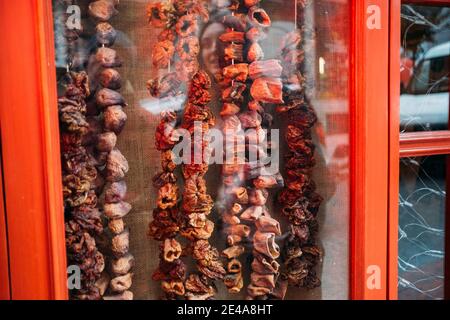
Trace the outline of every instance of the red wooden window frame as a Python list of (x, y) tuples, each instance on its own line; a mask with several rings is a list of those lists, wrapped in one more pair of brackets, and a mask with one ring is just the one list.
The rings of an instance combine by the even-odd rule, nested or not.
[[(51, 1), (33, 0), (22, 1), (0, 1), (0, 30), (14, 30), (14, 32), (4, 32), (2, 39), (0, 83), (0, 109), (4, 191), (4, 199), (8, 240), (10, 291), (10, 299), (67, 299), (64, 224), (60, 164), (55, 65), (54, 60)], [(0, 281), (1, 291), (5, 290), (4, 283)]]
[[(354, 23), (352, 31), (353, 40), (352, 55), (352, 104), (351, 114), (352, 130), (352, 162), (351, 166), (352, 178), (352, 234), (351, 267), (352, 290), (351, 299), (387, 299), (387, 231), (388, 224), (387, 217), (388, 195), (388, 143), (389, 139), (388, 98), (389, 89), (388, 85), (389, 39), (389, 3), (383, 0), (377, 1), (353, 1), (353, 9), (352, 16)], [(366, 23), (370, 13), (368, 9), (372, 4), (381, 9), (381, 29), (368, 30)], [(381, 287), (374, 288), (367, 285), (370, 275), (371, 266), (379, 267), (381, 279)]]
[(7, 229), (6, 224), (6, 213), (4, 209), (3, 188), (3, 178), (1, 162), (1, 153), (0, 155), (0, 194), (2, 197), (0, 200), (0, 285), (0, 300), (6, 300), (10, 299), (9, 259), (8, 256)]
[[(10, 267), (11, 299), (67, 299), (62, 192), (59, 151), (59, 137), (56, 98), (56, 87), (51, 9), (51, 0), (22, 0), (11, 2), (0, 2), (0, 26), (3, 31), (15, 26), (16, 33), (6, 33), (2, 40), (4, 47), (0, 52), (2, 71), (0, 75), (0, 100), (2, 107), (0, 111), (3, 158), (6, 218)], [(388, 163), (392, 137), (392, 116), (389, 123), (389, 91), (389, 67), (389, 13), (397, 1), (373, 0), (351, 0), (351, 39), (350, 74), (351, 182), (351, 220), (349, 277), (350, 281), (350, 299), (386, 299), (388, 287), (388, 261), (387, 257), (388, 239), (388, 175), (392, 162)], [(377, 5), (381, 10), (381, 29), (369, 30), (366, 26), (369, 5)], [(367, 286), (368, 270), (372, 266), (378, 267), (381, 279), (380, 286), (374, 288)]]
[[(389, 85), (389, 102), (390, 106), (389, 115), (389, 152), (390, 156), (389, 163), (389, 237), (388, 241), (389, 245), (388, 252), (388, 298), (394, 300), (398, 299), (398, 221), (399, 167), (400, 158), (429, 155), (437, 155), (450, 154), (450, 130), (423, 132), (403, 133), (399, 134), (400, 122), (400, 72), (401, 4), (406, 3), (420, 5), (441, 6), (449, 6), (449, 0), (390, 0), (390, 42)], [(449, 280), (450, 274), (450, 258), (448, 254), (445, 257), (445, 297), (449, 299), (450, 293)], [(450, 247), (450, 237), (446, 231), (446, 253)], [(446, 219), (446, 230), (450, 230), (450, 219)], [(450, 178), (450, 174), (447, 169), (447, 186), (449, 186)], [(450, 208), (450, 200), (447, 196), (447, 208)], [(450, 156), (447, 163), (447, 168), (450, 168)]]

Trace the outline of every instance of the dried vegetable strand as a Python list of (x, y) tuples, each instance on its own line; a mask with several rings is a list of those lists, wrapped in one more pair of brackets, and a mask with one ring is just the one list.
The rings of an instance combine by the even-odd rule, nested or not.
[[(265, 10), (259, 6), (259, 1), (245, 1), (250, 28), (246, 32), (246, 37), (248, 44), (247, 60), (249, 64), (249, 77), (251, 81), (250, 95), (254, 99), (248, 103), (249, 111), (240, 117), (244, 127), (246, 122), (251, 122), (254, 134), (247, 135), (248, 147), (258, 148), (252, 152), (258, 155), (257, 163), (250, 162), (246, 177), (254, 185), (248, 189), (251, 214), (256, 230), (253, 236), (253, 260), (251, 266), (252, 270), (250, 278), (250, 283), (247, 289), (247, 299), (267, 299), (275, 295), (277, 278), (279, 274), (279, 264), (277, 260), (280, 256), (280, 249), (276, 241), (276, 237), (281, 235), (280, 223), (271, 215), (266, 205), (269, 195), (269, 189), (282, 187), (284, 182), (276, 166), (276, 172), (264, 167), (265, 159), (273, 146), (271, 139), (270, 130), (273, 124), (273, 118), (269, 111), (275, 104), (283, 102), (281, 77), (282, 69), (280, 61), (272, 59), (264, 61), (264, 54), (258, 42), (265, 38), (265, 33), (271, 25), (271, 19)], [(264, 141), (268, 147), (267, 151), (260, 146)]]
[(308, 86), (305, 76), (308, 61), (305, 60), (305, 36), (313, 34), (305, 30), (305, 12), (307, 1), (297, 1), (298, 11), (297, 21), (298, 29), (286, 35), (282, 44), (282, 53), (284, 93), (285, 103), (277, 107), (277, 112), (285, 121), (285, 140), (289, 151), (285, 155), (285, 175), (286, 187), (280, 192), (278, 200), (282, 207), (282, 214), (289, 219), (289, 233), (283, 246), (283, 271), (278, 284), (285, 292), (288, 285), (299, 287), (313, 288), (320, 285), (320, 279), (316, 276), (315, 268), (322, 257), (322, 252), (318, 245), (316, 240), (318, 229), (317, 215), (322, 199), (316, 192), (316, 186), (312, 178), (312, 170), (315, 165), (314, 153), (315, 147), (312, 140), (312, 129), (317, 121), (317, 117), (307, 98), (306, 93)]
[(220, 9), (224, 10), (227, 14), (222, 21), (226, 28), (226, 32), (219, 37), (220, 41), (224, 43), (224, 60), (227, 65), (223, 68), (221, 74), (214, 75), (221, 88), (222, 109), (220, 113), (223, 123), (222, 130), (224, 138), (224, 163), (222, 167), (223, 192), (220, 194), (221, 202), (220, 212), (226, 238), (227, 247), (221, 254), (227, 259), (226, 268), (226, 274), (224, 281), (229, 293), (235, 294), (240, 292), (244, 286), (243, 267), (240, 257), (246, 252), (246, 244), (249, 240), (251, 229), (241, 219), (240, 215), (248, 205), (249, 201), (247, 190), (244, 186), (245, 139), (242, 133), (242, 128), (238, 115), (241, 111), (241, 107), (244, 103), (244, 92), (246, 88), (246, 82), (248, 75), (248, 66), (244, 63), (244, 30), (246, 25), (243, 15), (234, 13), (239, 7), (239, 2), (235, 1), (231, 2), (225, 1)]
[[(199, 274), (191, 274), (186, 281), (186, 299), (210, 299), (216, 294), (212, 281), (224, 279), (225, 271), (219, 258), (219, 251), (211, 245), (208, 240), (211, 236), (214, 229), (214, 223), (209, 219), (214, 203), (212, 198), (207, 192), (205, 176), (208, 170), (210, 151), (208, 137), (209, 128), (215, 125), (215, 118), (207, 106), (211, 99), (209, 91), (211, 84), (210, 78), (206, 72), (199, 70), (192, 79), (188, 96), (188, 103), (183, 118), (182, 127), (190, 132), (191, 154), (190, 164), (183, 164), (183, 174), (185, 181), (182, 204), (182, 221), (183, 225), (181, 234), (190, 241), (191, 249)], [(201, 282), (207, 290), (198, 290), (196, 285), (191, 284)]]
[(109, 22), (112, 17), (118, 14), (117, 8), (118, 1), (105, 0), (91, 1), (88, 8), (90, 18), (96, 23), (95, 36), (98, 47), (91, 60), (95, 67), (91, 66), (90, 70), (96, 70), (92, 76), (95, 82), (94, 104), (96, 109), (90, 119), (92, 135), (91, 141), (93, 145), (92, 153), (97, 162), (98, 170), (103, 173), (104, 184), (99, 186), (97, 191), (98, 195), (104, 194), (102, 208), (108, 224), (109, 233), (106, 242), (109, 250), (112, 254), (109, 260), (108, 273), (104, 273), (101, 289), (106, 295), (102, 299), (109, 300), (133, 300), (133, 294), (130, 290), (133, 276), (132, 269), (136, 260), (129, 251), (129, 243), (130, 233), (124, 221), (124, 217), (128, 215), (132, 208), (131, 204), (125, 201), (127, 189), (124, 179), (129, 169), (128, 161), (116, 146), (119, 135), (123, 129), (127, 120), (127, 116), (123, 108), (127, 106), (124, 98), (119, 92), (122, 83), (121, 76), (117, 69), (123, 65), (117, 53), (113, 48), (118, 33)]
[[(149, 235), (165, 244), (161, 245), (160, 266), (153, 276), (153, 280), (160, 280), (167, 299), (210, 299), (216, 292), (211, 280), (223, 277), (224, 270), (218, 258), (218, 251), (210, 245), (208, 240), (214, 229), (214, 223), (207, 219), (213, 205), (211, 197), (207, 194), (204, 176), (208, 168), (208, 159), (203, 157), (203, 151), (199, 163), (185, 164), (182, 168), (185, 183), (182, 201), (178, 209), (179, 193), (176, 183), (177, 179), (173, 172), (176, 166), (171, 159), (169, 169), (167, 158), (174, 156), (171, 150), (180, 140), (181, 136), (178, 130), (180, 114), (184, 111), (181, 125), (190, 132), (185, 138), (192, 141), (192, 149), (200, 147), (201, 152), (208, 147), (205, 137), (210, 126), (214, 125), (214, 118), (207, 107), (210, 100), (210, 81), (208, 75), (199, 69), (197, 58), (200, 49), (197, 35), (200, 17), (206, 22), (210, 16), (203, 0), (193, 1), (174, 0), (162, 3), (160, 2), (149, 4), (148, 15), (152, 26), (163, 28), (153, 49), (153, 65), (161, 69), (169, 69), (169, 73), (149, 81), (148, 85), (151, 95), (172, 106), (173, 110), (165, 111), (156, 134), (157, 149), (163, 153), (163, 171), (154, 178), (154, 185), (158, 190), (158, 208), (154, 212), (154, 218), (150, 225)], [(182, 255), (192, 254), (200, 273), (187, 276), (185, 263), (180, 259)], [(175, 239), (179, 234), (191, 241), (188, 248), (182, 248), (180, 243)], [(201, 123), (200, 141), (194, 139), (194, 121)], [(184, 109), (181, 105), (186, 95), (189, 99)], [(159, 214), (160, 210), (171, 210), (167, 213)], [(175, 65), (175, 72), (170, 72), (171, 65)], [(167, 258), (167, 251), (171, 251), (171, 258)]]
[[(103, 233), (102, 215), (97, 206), (97, 196), (95, 191), (98, 172), (86, 148), (85, 143), (90, 127), (86, 117), (87, 111), (86, 101), (90, 94), (88, 75), (84, 72), (75, 72), (70, 70), (72, 66), (71, 58), (75, 51), (76, 43), (80, 34), (79, 30), (71, 30), (65, 29), (64, 36), (68, 51), (68, 59), (65, 91), (63, 96), (58, 98), (58, 107), (61, 136), (61, 149), (63, 193), (66, 220), (65, 225), (65, 237), (68, 260), (68, 265), (79, 267), (81, 275), (79, 288), (70, 290), (70, 298), (82, 300), (100, 300), (103, 294), (98, 284), (101, 280), (101, 276), (105, 266), (104, 255), (98, 250), (95, 237)], [(65, 2), (67, 6), (73, 2)]]
[(168, 73), (148, 81), (147, 85), (151, 96), (158, 98), (161, 105), (165, 102), (168, 106), (161, 113), (161, 119), (155, 133), (156, 149), (161, 152), (161, 165), (162, 171), (154, 176), (153, 185), (157, 192), (157, 207), (153, 211), (153, 219), (150, 223), (148, 233), (154, 240), (161, 241), (160, 250), (160, 260), (158, 269), (152, 275), (153, 281), (161, 281), (161, 287), (165, 294), (165, 299), (176, 299), (185, 295), (184, 281), (186, 277), (186, 264), (180, 259), (183, 251), (181, 244), (176, 239), (180, 232), (178, 203), (179, 199), (179, 192), (177, 184), (177, 178), (174, 172), (177, 167), (172, 149), (179, 140), (176, 131), (178, 122), (176, 98), (182, 96), (184, 91), (183, 84), (176, 72), (171, 72), (170, 68), (175, 56), (175, 43), (177, 36), (175, 30), (175, 23), (173, 15), (174, 8), (171, 2), (158, 2), (148, 5), (147, 12), (150, 24), (154, 27), (163, 29), (158, 37), (158, 42), (154, 45), (152, 55), (152, 64), (163, 72), (167, 69)]
[[(225, 271), (219, 258), (218, 250), (208, 242), (214, 230), (214, 222), (208, 219), (213, 207), (212, 197), (207, 193), (205, 175), (208, 169), (210, 152), (207, 135), (210, 127), (214, 126), (216, 120), (208, 107), (211, 97), (209, 91), (211, 87), (211, 82), (207, 73), (201, 70), (197, 60), (200, 49), (199, 40), (197, 34), (200, 23), (208, 21), (209, 15), (205, 0), (190, 1), (176, 0), (174, 5), (180, 17), (175, 26), (176, 31), (178, 35), (177, 52), (179, 60), (175, 65), (179, 73), (183, 69), (182, 79), (188, 82), (188, 100), (184, 110), (181, 126), (189, 132), (190, 137), (186, 137), (191, 143), (191, 156), (188, 163), (183, 164), (184, 189), (180, 215), (181, 235), (190, 241), (188, 249), (195, 261), (198, 272), (190, 274), (185, 281), (185, 298), (189, 300), (203, 300), (212, 298), (216, 292), (213, 281), (223, 278)], [(186, 66), (193, 66), (186, 70)]]
[(63, 188), (65, 208), (68, 215), (65, 226), (66, 244), (69, 265), (77, 265), (81, 271), (81, 289), (71, 291), (71, 298), (85, 300), (96, 300), (101, 298), (101, 293), (95, 284), (100, 278), (105, 266), (104, 255), (97, 249), (95, 237), (103, 232), (101, 214), (97, 207), (97, 197), (93, 189), (97, 171), (90, 161), (88, 153), (82, 143), (84, 137), (88, 129), (88, 124), (85, 117), (86, 109), (85, 99), (89, 93), (87, 73), (83, 72), (69, 72), (70, 82), (67, 86), (65, 96), (58, 99), (58, 105), (61, 129), (61, 149), (63, 169)]
[[(218, 78), (223, 87), (222, 98), (224, 105), (221, 114), (224, 121), (223, 132), (231, 132), (236, 139), (235, 155), (237, 159), (227, 163), (223, 167), (225, 190), (225, 209), (222, 215), (229, 247), (222, 253), (230, 259), (229, 268), (225, 283), (231, 292), (238, 292), (242, 287), (242, 267), (236, 258), (245, 252), (245, 245), (249, 243), (251, 230), (255, 230), (251, 237), (252, 257), (253, 255), (251, 282), (247, 289), (248, 299), (265, 299), (273, 292), (277, 278), (279, 265), (276, 260), (281, 253), (275, 241), (276, 236), (282, 235), (278, 221), (271, 216), (266, 205), (269, 197), (268, 189), (283, 186), (283, 180), (279, 173), (266, 170), (265, 161), (271, 146), (270, 136), (264, 129), (270, 129), (273, 121), (272, 116), (264, 110), (274, 104), (283, 102), (282, 98), (281, 65), (278, 60), (264, 60), (264, 53), (258, 42), (264, 38), (266, 30), (271, 26), (271, 21), (266, 11), (259, 6), (259, 1), (243, 1), (243, 7), (239, 1), (232, 1), (226, 9), (233, 11), (223, 19), (227, 31), (218, 38), (225, 44), (225, 60), (232, 63), (224, 68)], [(245, 93), (249, 91), (251, 99), (247, 101)], [(245, 137), (238, 134), (245, 129)], [(242, 151), (246, 162), (242, 165)], [(254, 157), (245, 159), (245, 153)]]

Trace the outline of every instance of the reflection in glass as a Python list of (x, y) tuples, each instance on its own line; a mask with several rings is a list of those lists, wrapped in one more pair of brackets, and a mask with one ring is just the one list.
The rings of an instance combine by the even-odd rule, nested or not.
[(398, 299), (444, 299), (444, 258), (446, 195), (446, 156), (431, 156), (433, 157), (409, 158), (402, 159), (400, 163), (399, 225), (398, 242)]
[(450, 8), (443, 7), (418, 6), (417, 5), (402, 5), (401, 26), (402, 31), (401, 38), (401, 71), (400, 126), (401, 132), (439, 130), (448, 130), (449, 106), (449, 71), (450, 49)]
[[(292, 288), (289, 292), (287, 299), (347, 299), (349, 295), (348, 281), (349, 187), (349, 98), (348, 93), (350, 21), (350, 0), (316, 0), (310, 2), (305, 19), (305, 24), (311, 35), (305, 57), (307, 64), (306, 76), (310, 89), (308, 97), (319, 118), (319, 124), (315, 127), (313, 136), (316, 147), (316, 166), (313, 173), (319, 194), (325, 199), (318, 216), (320, 221), (319, 240), (324, 252), (323, 260), (318, 270), (323, 285), (312, 290)], [(159, 0), (122, 0), (118, 6), (119, 14), (111, 18), (111, 24), (119, 34), (113, 47), (124, 64), (119, 70), (123, 83), (120, 92), (128, 103), (126, 110), (128, 121), (117, 141), (117, 146), (128, 161), (130, 169), (126, 177), (127, 193), (125, 201), (131, 204), (134, 209), (125, 218), (125, 224), (130, 230), (130, 252), (136, 257), (132, 290), (136, 299), (158, 299), (161, 295), (160, 284), (150, 279), (158, 265), (159, 243), (147, 238), (148, 224), (153, 219), (152, 212), (156, 205), (156, 192), (152, 185), (152, 177), (160, 171), (160, 154), (155, 147), (155, 130), (160, 121), (159, 113), (162, 103), (150, 98), (146, 85), (147, 81), (156, 77), (160, 71), (152, 65), (152, 50), (158, 39), (159, 30), (149, 25), (146, 10), (148, 4)], [(89, 58), (99, 49), (95, 37), (95, 25), (88, 15), (89, 0), (65, 1), (53, 0), (55, 24), (55, 39), (58, 79), (63, 81), (69, 61), (73, 70), (86, 70), (91, 77), (92, 98), (99, 86), (96, 80), (96, 71)], [(266, 39), (260, 42), (266, 59), (277, 59), (280, 54), (281, 38), (295, 29), (295, 0), (269, 0), (261, 2), (261, 6), (268, 12), (272, 20)], [(200, 50), (199, 60), (202, 66), (212, 77), (221, 72), (224, 48), (218, 38), (224, 31), (223, 16), (220, 11), (211, 9), (209, 22), (199, 28)], [(70, 49), (74, 56), (68, 55), (69, 46), (63, 34), (67, 2), (80, 6), (83, 30), (79, 38)], [(209, 191), (216, 200), (219, 190), (220, 166), (211, 164), (206, 177)], [(222, 107), (220, 99), (220, 88), (214, 84), (211, 92), (213, 99), (209, 107), (217, 118), (217, 129), (221, 126), (219, 113)], [(93, 102), (87, 115), (93, 120), (101, 120), (101, 115)], [(243, 299), (245, 295), (228, 295), (222, 286), (218, 299)], [(223, 247), (226, 241), (217, 230), (213, 244)], [(275, 118), (274, 128), (281, 128), (280, 120)], [(217, 212), (213, 212), (212, 217), (218, 226)], [(224, 1), (210, 0), (210, 4)], [(275, 108), (271, 106), (267, 109), (272, 112)], [(270, 206), (277, 204), (272, 200)]]

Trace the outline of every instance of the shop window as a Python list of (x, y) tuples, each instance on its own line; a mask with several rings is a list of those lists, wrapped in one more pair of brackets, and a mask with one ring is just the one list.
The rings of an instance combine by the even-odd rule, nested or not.
[(430, 156), (426, 157), (402, 158), (400, 165), (399, 223), (398, 256), (398, 299), (444, 299), (444, 269), (446, 202), (446, 184), (447, 156)]
[(400, 124), (400, 132), (443, 130), (448, 129), (449, 107), (450, 24), (449, 20), (450, 7), (438, 7), (409, 4), (403, 4), (401, 12), (401, 71)]
[[(89, 288), (71, 290), (70, 298), (135, 298), (139, 299), (216, 297), (221, 299), (280, 298), (279, 283), (293, 285), (285, 294), (288, 299), (347, 299), (349, 295), (349, 115), (349, 77), (350, 1), (297, 1), (293, 0), (245, 1), (247, 6), (235, 7), (240, 1), (192, 1), (207, 4), (206, 8), (191, 9), (190, 1), (167, 0), (162, 2), (129, 0), (114, 1), (64, 1), (54, 0), (56, 62), (60, 96), (67, 96), (68, 72), (87, 72), (91, 91), (84, 97), (86, 108), (80, 117), (73, 116), (73, 102), (60, 100), (61, 133), (66, 215), (68, 225), (68, 263), (79, 263), (72, 241), (78, 241), (76, 227), (103, 226), (104, 232), (94, 236), (98, 250), (107, 262), (103, 273), (92, 273), (90, 282), (81, 282)], [(270, 179), (274, 189), (257, 191), (250, 185), (261, 168), (247, 163), (245, 174), (225, 174), (221, 163), (211, 163), (205, 172), (205, 183), (195, 192), (188, 188), (186, 179), (195, 178), (196, 183), (202, 184), (201, 176), (191, 175), (188, 170), (205, 170), (199, 167), (178, 166), (173, 175), (169, 174), (152, 180), (161, 170), (161, 150), (168, 150), (160, 123), (188, 128), (187, 106), (205, 124), (219, 131), (237, 113), (247, 112), (239, 118), (251, 127), (269, 126), (280, 131), (278, 142), (275, 133), (269, 136), (271, 144), (267, 155), (273, 155), (279, 145), (280, 173), (285, 176), (290, 166), (291, 182), (307, 179), (287, 190), (278, 179)], [(204, 236), (220, 255), (211, 248), (208, 256), (225, 262), (228, 289), (217, 279), (217, 292), (213, 289), (211, 279), (223, 276), (220, 269), (209, 270), (200, 263), (196, 265), (192, 250), (185, 250), (186, 256), (176, 256), (176, 263), (185, 263), (187, 274), (205, 274), (205, 292), (195, 292), (176, 271), (169, 274), (171, 263), (160, 262), (164, 257), (160, 250), (179, 248), (175, 242), (167, 243), (159, 240), (175, 238), (186, 248), (198, 242), (194, 232), (207, 231), (214, 225), (212, 237)], [(274, 246), (269, 233), (255, 235), (256, 226), (252, 218), (259, 221), (258, 211), (265, 203), (264, 214), (271, 224), (275, 218), (281, 222), (282, 233), (276, 235)], [(89, 191), (71, 174), (74, 169), (72, 161), (91, 164), (89, 173), (97, 172)], [(256, 272), (257, 268), (271, 265), (252, 261), (266, 254), (280, 260), (280, 278)], [(156, 233), (157, 226), (169, 221), (178, 223), (184, 234), (163, 235)], [(241, 230), (250, 230), (250, 234), (231, 234), (236, 217), (226, 216), (232, 208), (242, 220)], [(86, 213), (78, 208), (86, 202), (100, 211), (101, 222), (93, 216), (87, 221)], [(300, 132), (287, 124), (295, 118), (295, 109), (303, 114)], [(194, 69), (204, 69), (213, 86), (199, 72), (196, 84), (206, 88), (193, 90)], [(238, 274), (226, 264), (234, 259), (234, 253), (242, 265), (242, 274)], [(68, 29), (67, 21), (76, 17), (78, 11), (82, 28)], [(248, 64), (253, 60), (268, 61), (257, 66), (248, 74)], [(291, 101), (293, 109), (280, 107), (283, 89), (285, 102)], [(282, 254), (272, 251), (259, 254), (270, 246), (279, 247)], [(201, 209), (184, 201), (203, 200)], [(170, 208), (179, 208), (180, 215), (167, 216)], [(68, 134), (80, 128), (84, 139)], [(252, 93), (251, 86), (257, 78), (261, 87)], [(251, 208), (246, 219), (237, 208)], [(236, 179), (244, 189), (229, 189)], [(234, 63), (240, 70), (229, 68), (226, 76), (222, 69)], [(300, 206), (288, 208), (284, 202), (293, 200)], [(239, 245), (230, 252), (222, 252), (234, 242)], [(190, 221), (179, 218), (186, 212), (192, 212)], [(244, 147), (249, 158), (251, 136)], [(84, 148), (80, 157), (72, 159), (80, 147)], [(175, 197), (176, 184), (179, 188), (180, 199)], [(287, 67), (281, 74), (279, 61)], [(258, 98), (262, 105), (248, 103)], [(240, 206), (230, 207), (230, 198)], [(291, 220), (281, 214), (283, 207)], [(289, 133), (290, 145), (283, 140)], [(190, 9), (196, 14), (184, 17)], [(170, 106), (175, 112), (163, 113)], [(203, 109), (202, 99), (210, 103)], [(300, 29), (301, 39), (293, 33)], [(283, 119), (282, 112), (293, 116)], [(166, 157), (165, 169), (171, 165)], [(78, 8), (69, 10), (69, 4)]]
[(400, 165), (398, 227), (398, 267), (398, 299), (444, 299), (450, 294), (448, 281), (449, 271), (448, 242), (449, 237), (448, 204), (446, 193), (448, 182), (450, 145), (449, 116), (450, 8), (435, 0), (426, 6), (426, 1), (403, 1), (401, 9), (400, 70)]

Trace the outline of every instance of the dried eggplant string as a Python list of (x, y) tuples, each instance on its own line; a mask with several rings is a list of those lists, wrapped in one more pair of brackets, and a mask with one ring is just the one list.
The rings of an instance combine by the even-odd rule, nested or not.
[[(280, 225), (276, 219), (272, 218), (266, 205), (269, 197), (268, 189), (282, 186), (283, 182), (279, 172), (272, 172), (266, 168), (268, 154), (267, 147), (271, 145), (270, 136), (265, 129), (270, 129), (273, 121), (272, 116), (264, 110), (276, 103), (282, 103), (281, 64), (276, 60), (264, 60), (264, 54), (258, 42), (264, 38), (266, 29), (272, 25), (269, 16), (259, 5), (259, 1), (249, 0), (242, 5), (239, 1), (233, 1), (226, 7), (233, 12), (223, 19), (227, 31), (218, 38), (227, 45), (225, 49), (225, 61), (231, 61), (231, 64), (225, 67), (218, 79), (223, 88), (222, 97), (224, 104), (221, 114), (224, 122), (223, 130), (226, 137), (232, 136), (235, 145), (231, 163), (227, 156), (227, 162), (223, 167), (225, 203), (222, 217), (229, 247), (222, 253), (229, 259), (229, 267), (225, 282), (230, 292), (239, 292), (243, 286), (241, 262), (236, 259), (245, 252), (245, 246), (251, 242), (253, 261), (250, 283), (247, 289), (248, 299), (266, 299), (274, 291), (279, 265), (276, 260), (281, 253), (274, 237), (281, 235)], [(245, 93), (250, 91), (250, 99), (246, 100)], [(255, 231), (250, 239), (251, 230)], [(246, 152), (250, 158), (245, 158)]]
[(222, 109), (220, 113), (223, 122), (222, 129), (224, 138), (225, 158), (222, 167), (222, 187), (220, 195), (220, 212), (226, 238), (227, 248), (222, 251), (222, 255), (227, 258), (226, 269), (227, 274), (223, 280), (230, 294), (240, 293), (244, 285), (243, 266), (240, 259), (246, 250), (245, 246), (249, 239), (251, 231), (250, 227), (244, 223), (239, 216), (248, 205), (248, 196), (247, 189), (243, 186), (244, 182), (245, 139), (242, 133), (242, 128), (238, 116), (244, 103), (244, 98), (243, 94), (246, 89), (246, 83), (248, 72), (248, 66), (244, 63), (244, 33), (245, 23), (242, 15), (236, 15), (235, 11), (240, 7), (237, 1), (223, 3), (224, 7), (218, 7), (226, 12), (223, 22), (226, 28), (226, 32), (218, 38), (225, 46), (224, 60), (228, 65), (224, 67), (221, 73), (216, 75), (216, 80), (221, 88)]
[(133, 276), (132, 269), (134, 265), (134, 257), (129, 251), (129, 241), (130, 233), (124, 221), (124, 217), (128, 215), (132, 208), (131, 204), (125, 201), (127, 191), (127, 187), (124, 180), (129, 168), (127, 160), (116, 146), (118, 137), (124, 127), (127, 120), (127, 116), (123, 108), (127, 106), (124, 98), (118, 91), (121, 87), (121, 76), (117, 69), (123, 65), (116, 52), (112, 47), (117, 37), (117, 32), (109, 22), (112, 17), (119, 13), (116, 8), (118, 1), (101, 0), (89, 2), (89, 15), (96, 24), (96, 32), (95, 36), (98, 47), (92, 60), (96, 67), (89, 68), (96, 72), (93, 76), (96, 92), (92, 95), (96, 109), (90, 120), (92, 127), (92, 154), (96, 161), (97, 168), (103, 175), (104, 183), (99, 185), (97, 191), (98, 195), (103, 194), (102, 209), (108, 225), (108, 234), (106, 238), (107, 247), (111, 254), (109, 261), (108, 272), (103, 274), (100, 290), (104, 293), (103, 300), (133, 300), (133, 294), (130, 290)]
[(289, 150), (285, 156), (285, 175), (286, 187), (279, 193), (278, 200), (282, 207), (282, 214), (288, 218), (290, 224), (288, 236), (283, 246), (283, 269), (278, 285), (286, 290), (288, 284), (292, 286), (300, 287), (313, 288), (320, 285), (320, 279), (316, 276), (315, 268), (322, 257), (322, 252), (318, 245), (316, 240), (318, 229), (317, 215), (322, 199), (316, 191), (316, 187), (312, 177), (312, 170), (315, 165), (314, 152), (315, 147), (312, 140), (312, 129), (318, 119), (310, 103), (306, 93), (308, 86), (305, 76), (308, 62), (304, 57), (304, 49), (306, 41), (305, 12), (308, 1), (302, 0), (295, 3), (299, 6), (295, 24), (301, 27), (286, 35), (282, 44), (282, 53), (284, 93), (285, 104), (277, 106), (277, 112), (285, 121), (285, 140)]
[[(163, 171), (154, 178), (154, 185), (159, 194), (158, 207), (154, 212), (154, 216), (149, 228), (149, 235), (159, 241), (165, 241), (161, 247), (160, 266), (153, 276), (153, 280), (160, 280), (167, 299), (208, 299), (213, 297), (216, 291), (211, 280), (223, 278), (224, 271), (219, 259), (217, 250), (210, 245), (208, 241), (214, 229), (214, 223), (206, 218), (212, 210), (213, 202), (207, 192), (204, 176), (208, 168), (207, 152), (208, 148), (207, 133), (210, 127), (214, 125), (214, 118), (207, 106), (210, 100), (210, 80), (207, 74), (200, 70), (197, 58), (200, 49), (197, 34), (200, 17), (207, 21), (209, 17), (205, 1), (201, 0), (195, 1), (174, 0), (163, 3), (151, 3), (148, 8), (148, 16), (153, 26), (163, 28), (153, 49), (153, 64), (161, 69), (170, 68), (172, 61), (175, 66), (175, 71), (149, 81), (148, 86), (152, 96), (161, 100), (167, 100), (167, 104), (176, 107), (164, 112), (161, 123), (157, 130), (156, 139), (157, 149), (163, 152), (163, 158), (169, 153), (174, 157), (172, 149), (182, 138), (191, 142), (190, 163), (183, 164), (182, 170), (185, 183), (182, 200), (180, 204), (174, 163), (170, 168), (163, 162)], [(180, 259), (182, 255), (192, 254), (199, 272), (187, 276), (185, 263)], [(175, 239), (179, 234), (190, 241), (188, 247), (183, 249), (180, 243)], [(200, 124), (200, 139), (196, 138), (196, 124)], [(188, 99), (186, 106), (182, 106), (186, 94)], [(200, 149), (201, 159), (197, 159), (198, 151)], [(160, 215), (160, 209), (168, 211)], [(186, 129), (183, 136), (181, 129)], [(162, 202), (164, 198), (170, 199)]]
[(89, 131), (89, 124), (86, 117), (87, 111), (86, 100), (90, 94), (88, 75), (83, 71), (79, 72), (71, 71), (72, 65), (72, 55), (75, 43), (79, 37), (77, 30), (65, 30), (64, 34), (68, 50), (67, 70), (65, 92), (63, 96), (58, 99), (58, 106), (61, 136), (61, 146), (63, 189), (64, 204), (66, 213), (65, 232), (66, 246), (69, 266), (77, 266), (80, 271), (80, 287), (70, 291), (70, 299), (95, 300), (101, 299), (103, 293), (98, 287), (98, 282), (105, 267), (104, 255), (98, 250), (95, 238), (103, 232), (103, 227), (101, 214), (97, 207), (97, 197), (95, 191), (95, 183), (98, 173), (96, 168), (89, 155), (84, 143)]
[[(283, 186), (284, 182), (276, 166), (269, 168), (265, 165), (269, 153), (275, 154), (273, 148), (279, 148), (272, 140), (270, 130), (273, 124), (273, 117), (267, 110), (272, 109), (273, 105), (283, 102), (281, 77), (282, 69), (280, 61), (272, 59), (265, 60), (263, 52), (258, 42), (265, 38), (265, 33), (271, 25), (271, 19), (264, 9), (259, 6), (259, 1), (245, 1), (250, 27), (245, 34), (249, 42), (249, 48), (247, 54), (247, 61), (249, 65), (249, 77), (251, 81), (250, 94), (253, 100), (248, 103), (249, 111), (240, 117), (244, 129), (251, 128), (252, 132), (247, 135), (247, 143), (249, 148), (253, 147), (252, 151), (258, 155), (258, 161), (249, 161), (246, 173), (246, 178), (252, 185), (248, 190), (250, 207), (248, 215), (253, 222), (256, 230), (253, 236), (253, 260), (251, 266), (250, 284), (247, 288), (247, 299), (267, 299), (280, 296), (276, 284), (279, 273), (279, 264), (277, 260), (280, 256), (280, 250), (275, 238), (281, 235), (280, 223), (271, 215), (266, 205), (270, 194), (269, 190)], [(248, 121), (253, 126), (245, 125)]]

